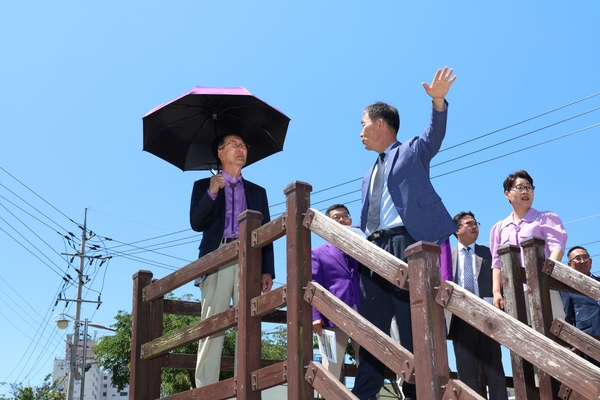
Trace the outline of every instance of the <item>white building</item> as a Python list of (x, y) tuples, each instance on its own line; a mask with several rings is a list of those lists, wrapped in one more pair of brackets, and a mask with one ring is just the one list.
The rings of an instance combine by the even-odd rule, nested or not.
[[(88, 340), (88, 345), (86, 361), (86, 368), (84, 390), (84, 399), (89, 400), (102, 400), (122, 398), (128, 398), (129, 390), (128, 386), (119, 392), (111, 383), (112, 374), (102, 372), (98, 367), (98, 365), (91, 355), (91, 350), (95, 344), (95, 340)], [(69, 377), (70, 348), (72, 341), (72, 335), (68, 334), (65, 356), (65, 359), (54, 359), (53, 377), (54, 381), (60, 381), (58, 389), (66, 394)], [(74, 385), (73, 394), (73, 399), (81, 399), (81, 381), (76, 380)], [(77, 353), (77, 366), (80, 372), (83, 353), (83, 346), (80, 341), (80, 348)]]

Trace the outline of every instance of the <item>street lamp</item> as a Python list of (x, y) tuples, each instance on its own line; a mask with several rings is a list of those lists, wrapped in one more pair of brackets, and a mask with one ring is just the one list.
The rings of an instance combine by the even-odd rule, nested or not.
[[(87, 318), (83, 321), (84, 327), (84, 335), (81, 373), (80, 382), (81, 380), (80, 393), (80, 400), (84, 400), (85, 379), (87, 351), (87, 331), (89, 326), (110, 331), (116, 332), (116, 330), (102, 325), (91, 323)], [(75, 375), (77, 370), (75, 361), (77, 349), (74, 347), (77, 342), (74, 338), (71, 350), (70, 361), (70, 376), (67, 400), (73, 400), (73, 388), (75, 379)], [(82, 322), (66, 314), (58, 314), (54, 317), (61, 317), (56, 321), (59, 329), (63, 330), (67, 328), (69, 324), (69, 320), (64, 317), (69, 317), (75, 324), (79, 324)]]

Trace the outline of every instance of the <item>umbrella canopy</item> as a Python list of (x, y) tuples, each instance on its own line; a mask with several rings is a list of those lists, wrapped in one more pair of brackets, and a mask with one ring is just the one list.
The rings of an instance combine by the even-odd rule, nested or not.
[(221, 134), (236, 134), (242, 137), (249, 146), (246, 166), (275, 153), (283, 150), (283, 145), (290, 119), (278, 110), (254, 96), (243, 87), (227, 88), (215, 88), (197, 86), (173, 101), (156, 107), (143, 117), (143, 150), (153, 154), (185, 171), (190, 170), (203, 170), (218, 169), (218, 164), (212, 149), (212, 144), (215, 137)]

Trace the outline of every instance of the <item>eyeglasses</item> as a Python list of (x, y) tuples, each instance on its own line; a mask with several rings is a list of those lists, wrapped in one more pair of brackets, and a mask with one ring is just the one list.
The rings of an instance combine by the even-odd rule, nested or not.
[(234, 148), (237, 149), (241, 149), (246, 151), (249, 149), (249, 145), (243, 142), (231, 141), (218, 148), (221, 150), (230, 145)]
[(480, 226), (480, 223), (476, 221), (469, 221), (462, 224), (460, 225), (471, 228), (473, 227), (477, 227)]
[(590, 259), (591, 257), (587, 254), (585, 255), (580, 255), (576, 256), (569, 260), (569, 262), (574, 262), (572, 261), (579, 263), (584, 262)]
[(530, 193), (534, 191), (535, 190), (535, 186), (518, 186), (510, 188), (510, 190), (515, 191), (519, 193)]
[(341, 215), (336, 215), (329, 217), (338, 222), (342, 220), (349, 219), (350, 217), (350, 215), (348, 214), (339, 214)]

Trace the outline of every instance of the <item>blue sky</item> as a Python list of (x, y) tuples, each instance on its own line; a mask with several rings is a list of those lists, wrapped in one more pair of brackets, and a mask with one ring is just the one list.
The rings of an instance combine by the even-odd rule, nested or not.
[[(406, 1), (346, 2), (205, 1), (149, 2), (21, 2), (4, 3), (0, 19), (0, 116), (3, 140), (0, 149), (0, 315), (2, 326), (0, 381), (38, 384), (52, 369), (52, 360), (64, 356), (64, 332), (56, 330), (53, 315), (62, 311), (74, 315), (73, 303), (54, 305), (59, 291), (74, 299), (75, 288), (63, 280), (64, 273), (75, 274), (64, 253), (74, 253), (62, 237), (70, 231), (79, 239), (86, 207), (88, 228), (98, 235), (89, 242), (101, 246), (98, 254), (114, 256), (100, 268), (97, 262), (85, 269), (90, 279), (83, 292), (86, 300), (96, 300), (100, 291), (103, 305), (84, 304), (81, 316), (108, 327), (119, 310), (131, 310), (132, 274), (141, 269), (151, 270), (159, 278), (195, 259), (200, 236), (189, 229), (188, 214), (192, 182), (209, 174), (182, 171), (142, 150), (142, 116), (157, 105), (169, 101), (197, 85), (221, 87), (242, 86), (291, 117), (284, 151), (244, 169), (245, 177), (267, 188), (273, 216), (283, 212), (283, 188), (296, 179), (313, 185), (313, 207), (323, 209), (334, 202), (347, 203), (352, 215), (359, 216), (361, 178), (377, 157), (359, 143), (360, 121), (364, 107), (379, 100), (396, 105), (401, 115), (400, 141), (421, 133), (428, 121), (430, 104), (420, 82), (430, 82), (437, 68), (451, 66), (458, 77), (447, 98), (450, 104), (447, 137), (431, 168), (433, 182), (451, 214), (471, 209), (482, 224), (480, 243), (485, 244), (492, 225), (510, 213), (501, 189), (506, 174), (522, 168), (530, 172), (536, 184), (535, 208), (559, 213), (569, 233), (568, 245), (585, 244), (593, 256), (600, 255), (597, 156), (600, 116), (600, 76), (598, 72), (598, 2), (588, 1), (566, 3), (530, 2), (410, 2)], [(285, 250), (282, 242), (276, 245), (277, 284), (285, 282)], [(178, 292), (200, 295), (191, 283)]]

